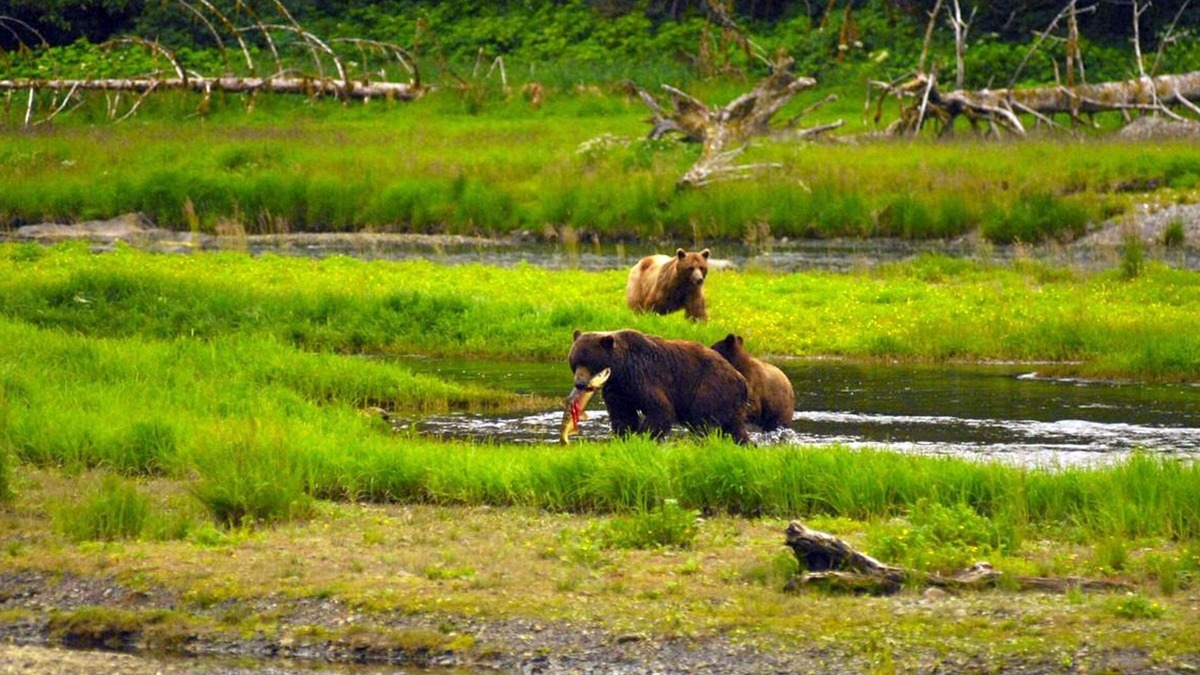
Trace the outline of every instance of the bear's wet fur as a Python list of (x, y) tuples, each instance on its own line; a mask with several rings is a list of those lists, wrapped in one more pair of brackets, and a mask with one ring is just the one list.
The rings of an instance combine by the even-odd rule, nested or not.
[(747, 381), (749, 392), (749, 408), (746, 421), (765, 431), (791, 426), (795, 405), (794, 389), (788, 378), (778, 367), (755, 358), (745, 351), (743, 337), (731, 333), (724, 339), (713, 345), (712, 349), (728, 360)]
[(644, 257), (630, 270), (627, 283), (626, 296), (628, 306), (637, 313), (652, 312), (665, 315), (683, 309), (687, 317), (694, 321), (705, 321), (708, 317), (703, 287), (708, 273), (709, 248), (698, 252), (688, 252), (679, 247), (674, 256), (657, 254)]
[(611, 367), (611, 373), (602, 391), (613, 432), (620, 437), (645, 431), (658, 440), (667, 435), (675, 423), (703, 431), (718, 429), (743, 446), (749, 442), (746, 426), (748, 388), (745, 378), (725, 359), (707, 346), (696, 342), (665, 339), (628, 329), (609, 332), (575, 332), (568, 358), (576, 387), (586, 387), (594, 374)]

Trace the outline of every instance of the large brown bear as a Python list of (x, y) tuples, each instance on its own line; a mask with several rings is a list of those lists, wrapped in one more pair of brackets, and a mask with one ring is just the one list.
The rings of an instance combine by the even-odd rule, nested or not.
[(703, 344), (680, 340), (669, 340), (632, 330), (581, 333), (577, 329), (568, 357), (576, 388), (587, 388), (593, 376), (607, 368), (612, 369), (602, 391), (613, 432), (620, 437), (637, 432), (648, 432), (657, 440), (667, 435), (675, 422), (699, 430), (719, 429), (740, 444), (747, 444), (749, 439), (745, 424), (748, 396), (747, 381), (721, 356)]
[(746, 380), (749, 388), (749, 401), (747, 422), (767, 431), (790, 426), (794, 412), (795, 403), (794, 390), (788, 378), (778, 367), (755, 358), (745, 351), (743, 337), (730, 333), (725, 339), (713, 345), (712, 349), (729, 361)]
[(667, 314), (683, 309), (687, 317), (694, 321), (705, 321), (708, 317), (703, 291), (703, 287), (708, 271), (709, 248), (698, 252), (688, 252), (680, 248), (673, 257), (666, 255), (653, 255), (642, 258), (630, 271), (627, 283), (627, 305), (638, 313), (650, 311), (660, 314)]

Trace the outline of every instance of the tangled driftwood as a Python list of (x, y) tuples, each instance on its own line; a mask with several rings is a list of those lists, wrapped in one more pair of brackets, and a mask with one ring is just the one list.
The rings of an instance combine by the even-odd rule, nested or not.
[(804, 587), (820, 587), (834, 590), (868, 594), (891, 594), (900, 591), (905, 585), (931, 587), (953, 590), (981, 589), (1001, 586), (1049, 592), (1063, 592), (1072, 588), (1087, 590), (1112, 590), (1126, 588), (1122, 583), (1072, 577), (1060, 578), (1022, 576), (1007, 577), (986, 562), (977, 562), (972, 567), (950, 576), (919, 572), (886, 564), (858, 551), (837, 537), (808, 528), (794, 519), (786, 529), (786, 545), (792, 549), (803, 571), (788, 581), (784, 590), (794, 591)]
[(777, 166), (773, 164), (736, 165), (733, 160), (742, 153), (751, 139), (757, 136), (787, 134), (800, 138), (809, 137), (840, 126), (841, 122), (808, 129), (798, 129), (798, 115), (779, 127), (772, 127), (772, 118), (800, 92), (817, 84), (813, 78), (795, 76), (791, 71), (794, 61), (789, 57), (781, 55), (773, 65), (772, 72), (751, 90), (722, 107), (710, 106), (671, 85), (662, 85), (669, 96), (670, 109), (665, 108), (648, 92), (635, 86), (633, 88), (652, 112), (650, 138), (660, 138), (670, 133), (680, 133), (686, 140), (704, 144), (700, 157), (676, 184), (680, 187), (699, 187), (715, 180), (746, 177), (762, 169)]

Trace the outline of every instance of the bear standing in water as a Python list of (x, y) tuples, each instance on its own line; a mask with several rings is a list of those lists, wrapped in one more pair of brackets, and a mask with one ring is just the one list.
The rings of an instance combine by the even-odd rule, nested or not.
[(728, 360), (747, 381), (749, 389), (749, 410), (746, 421), (765, 431), (790, 426), (794, 412), (795, 401), (793, 388), (788, 378), (777, 366), (763, 362), (744, 351), (743, 337), (730, 333), (725, 339), (713, 345), (712, 349)]
[(650, 311), (660, 314), (667, 314), (683, 309), (687, 317), (694, 321), (705, 321), (708, 317), (703, 290), (703, 285), (708, 273), (709, 248), (698, 252), (687, 252), (680, 247), (675, 256), (655, 255), (644, 257), (630, 271), (627, 283), (627, 305), (638, 313)]
[(568, 357), (576, 388), (588, 388), (594, 376), (609, 368), (611, 373), (603, 386), (603, 396), (614, 434), (624, 436), (632, 433), (649, 432), (656, 440), (666, 436), (675, 422), (698, 430), (719, 429), (743, 446), (749, 442), (745, 421), (747, 412), (748, 390), (746, 380), (723, 357), (702, 344), (683, 340), (667, 340), (631, 329), (611, 332), (576, 332)]

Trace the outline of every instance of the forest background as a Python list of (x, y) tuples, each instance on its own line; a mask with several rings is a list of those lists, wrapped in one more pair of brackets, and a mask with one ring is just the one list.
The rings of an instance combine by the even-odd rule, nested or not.
[[(502, 56), (514, 77), (536, 79), (551, 86), (625, 79), (648, 73), (681, 86), (734, 62), (730, 54), (701, 54), (698, 38), (713, 26), (733, 19), (768, 53), (784, 48), (796, 61), (795, 72), (825, 81), (861, 80), (864, 73), (883, 81), (913, 70), (919, 62), (929, 16), (946, 8), (933, 0), (871, 0), (815, 2), (764, 0), (712, 3), (707, 0), (528, 0), (480, 3), (467, 1), (429, 2), (399, 0), (339, 2), (301, 0), (286, 3), (289, 14), (309, 32), (327, 39), (350, 37), (403, 45), (418, 58), (457, 69)], [(0, 30), (0, 41), (13, 77), (37, 75), (13, 50), (20, 44), (54, 46), (56, 67), (67, 69), (73, 64), (103, 67), (92, 47), (121, 36), (134, 35), (172, 46), (185, 64), (210, 73), (219, 62), (213, 32), (179, 3), (161, 0), (101, 0), (94, 2), (7, 0), (0, 7), (6, 30)], [(1200, 6), (1180, 0), (1152, 3), (1118, 0), (1079, 7), (1076, 18), (1089, 81), (1121, 80), (1138, 76), (1133, 40), (1147, 57), (1146, 70), (1181, 72), (1200, 67), (1200, 41), (1188, 32), (1200, 23)], [(971, 88), (1006, 86), (1011, 76), (1019, 83), (1051, 84), (1065, 75), (1052, 46), (1029, 58), (1029, 49), (1057, 20), (1067, 3), (1005, 0), (963, 5), (969, 28), (964, 86)], [(274, 3), (216, 0), (210, 5), (231, 18), (274, 14)], [(940, 18), (929, 47), (942, 67), (952, 67), (954, 35)], [(45, 73), (45, 62), (32, 67)]]

